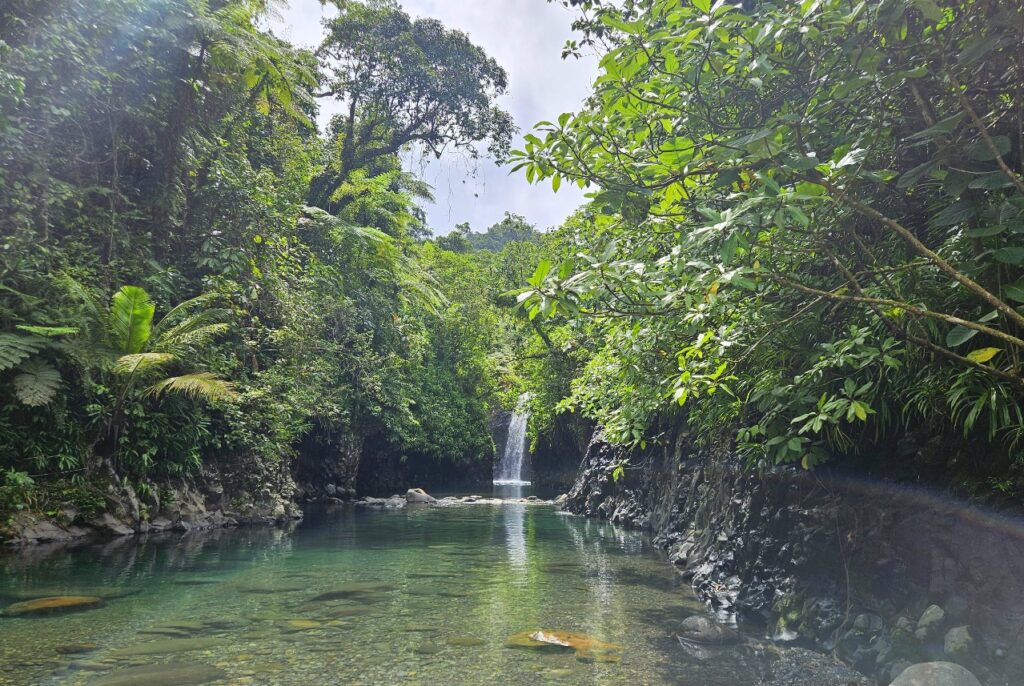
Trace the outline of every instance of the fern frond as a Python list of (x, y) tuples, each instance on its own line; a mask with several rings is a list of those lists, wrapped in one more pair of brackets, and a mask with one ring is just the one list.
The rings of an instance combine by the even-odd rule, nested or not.
[(79, 329), (75, 327), (54, 326), (17, 325), (16, 328), (21, 331), (44, 337), (55, 337), (67, 335), (73, 335), (78, 333)]
[(149, 352), (147, 353), (138, 353), (126, 355), (119, 357), (114, 366), (113, 371), (118, 374), (127, 375), (139, 372), (144, 372), (151, 369), (160, 367), (174, 360), (174, 355), (168, 352)]
[(110, 327), (117, 349), (124, 354), (131, 354), (140, 352), (150, 336), (153, 316), (155, 312), (155, 306), (144, 289), (133, 286), (123, 286), (112, 298), (110, 317)]
[(165, 392), (178, 393), (190, 398), (210, 401), (225, 400), (233, 398), (237, 395), (231, 382), (226, 381), (209, 372), (201, 372), (166, 378), (148, 388), (145, 395), (158, 398)]
[(36, 407), (44, 405), (53, 400), (59, 388), (61, 379), (59, 372), (49, 364), (41, 360), (32, 360), (22, 365), (19, 369), (20, 373), (13, 378), (14, 391), (19, 400), (26, 405)]
[(44, 338), (32, 335), (25, 336), (5, 332), (0, 334), (0, 371), (4, 371), (15, 367), (45, 346), (47, 342)]

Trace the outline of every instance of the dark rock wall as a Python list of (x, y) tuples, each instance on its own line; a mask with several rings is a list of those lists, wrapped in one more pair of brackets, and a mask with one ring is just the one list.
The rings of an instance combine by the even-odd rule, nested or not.
[(573, 485), (594, 430), (593, 423), (576, 415), (565, 413), (557, 416), (551, 429), (538, 436), (531, 457), (532, 469), (531, 480), (535, 488), (544, 493), (566, 493)]
[(292, 468), (292, 472), (298, 488), (296, 495), (300, 502), (310, 502), (352, 499), (356, 496), (357, 479), (362, 453), (362, 444), (358, 438), (349, 434), (337, 436), (309, 438), (303, 442)]
[(493, 466), (493, 454), (456, 456), (449, 461), (439, 462), (425, 456), (414, 454), (402, 454), (386, 443), (368, 440), (364, 445), (355, 484), (356, 490), (360, 496), (385, 496), (397, 493), (404, 493), (407, 489), (415, 487), (439, 491), (456, 491), (490, 489)]
[[(1024, 524), (990, 515), (954, 501), (890, 483), (869, 482), (850, 475), (779, 468), (760, 475), (747, 469), (727, 450), (693, 450), (680, 432), (670, 432), (662, 444), (632, 453), (623, 478), (612, 480), (612, 468), (627, 455), (594, 435), (565, 506), (568, 511), (645, 529), (707, 602), (717, 609), (763, 625), (768, 634), (835, 652), (885, 685), (896, 670), (925, 659), (954, 659), (976, 670), (989, 685), (1018, 683), (1008, 676), (1024, 672), (1024, 556)], [(923, 613), (933, 603), (944, 610), (940, 625), (921, 633), (917, 625)], [(966, 652), (950, 645), (964, 627), (972, 640)]]

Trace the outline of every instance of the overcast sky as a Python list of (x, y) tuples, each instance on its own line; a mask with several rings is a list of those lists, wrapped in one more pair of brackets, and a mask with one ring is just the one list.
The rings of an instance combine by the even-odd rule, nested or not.
[[(571, 32), (572, 15), (560, 5), (541, 0), (403, 0), (403, 8), (414, 17), (427, 16), (441, 20), (447, 27), (460, 29), (500, 63), (509, 74), (509, 91), (499, 103), (513, 115), (521, 133), (512, 146), (521, 149), (521, 136), (540, 120), (554, 120), (561, 112), (577, 110), (589, 91), (598, 66), (595, 58), (561, 60), (561, 48)], [(441, 161), (410, 159), (405, 164), (435, 188), (436, 203), (425, 205), (431, 227), (437, 235), (446, 233), (456, 224), (467, 221), (479, 232), (502, 218), (506, 210), (522, 215), (542, 229), (559, 225), (585, 198), (575, 185), (564, 184), (556, 195), (547, 184), (530, 186), (521, 171), (511, 175), (488, 159), (472, 160), (457, 154), (448, 154)], [(310, 48), (320, 42), (323, 32), (321, 21), (327, 12), (317, 0), (288, 0), (288, 7), (273, 24), (275, 34)], [(336, 111), (333, 100), (321, 100), (321, 123)]]

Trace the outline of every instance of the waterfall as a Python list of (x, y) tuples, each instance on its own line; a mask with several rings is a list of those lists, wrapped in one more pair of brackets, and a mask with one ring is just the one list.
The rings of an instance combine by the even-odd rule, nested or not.
[(513, 415), (508, 431), (504, 448), (498, 462), (494, 483), (524, 483), (522, 479), (522, 471), (524, 456), (526, 452), (526, 433), (529, 414), (517, 412)]

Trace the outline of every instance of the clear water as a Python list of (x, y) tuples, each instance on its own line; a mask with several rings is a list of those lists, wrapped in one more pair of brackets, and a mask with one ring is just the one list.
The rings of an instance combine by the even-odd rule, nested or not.
[[(312, 513), (294, 529), (254, 528), (124, 540), (76, 549), (34, 550), (0, 555), (0, 604), (55, 594), (88, 594), (106, 597), (104, 606), (76, 613), (28, 618), (0, 618), (0, 684), (209, 683), (197, 678), (116, 681), (126, 668), (165, 663), (208, 666), (224, 671), (218, 684), (368, 684), (692, 684), (741, 686), (759, 682), (761, 642), (721, 648), (699, 659), (683, 650), (669, 634), (680, 620), (705, 609), (670, 567), (636, 533), (557, 513), (549, 506), (505, 504), (413, 508), (389, 513), (342, 509)], [(572, 651), (540, 652), (504, 647), (511, 634), (539, 628), (580, 632), (623, 646), (619, 663), (577, 661)], [(96, 651), (83, 655), (60, 655), (57, 648), (73, 643), (96, 643)], [(335, 598), (314, 600), (327, 592)]]

